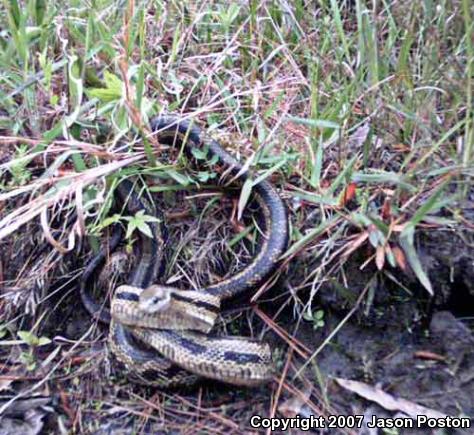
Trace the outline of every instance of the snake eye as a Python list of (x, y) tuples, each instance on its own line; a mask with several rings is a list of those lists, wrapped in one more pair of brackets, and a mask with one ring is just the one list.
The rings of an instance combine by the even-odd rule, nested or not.
[(153, 305), (157, 304), (163, 300), (162, 298), (158, 296), (154, 296), (151, 301), (151, 302)]

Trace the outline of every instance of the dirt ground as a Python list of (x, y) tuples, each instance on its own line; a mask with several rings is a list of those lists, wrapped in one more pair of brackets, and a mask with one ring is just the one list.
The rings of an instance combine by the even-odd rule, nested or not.
[[(369, 267), (361, 269), (364, 255), (352, 256), (344, 266), (346, 276), (345, 293), (335, 280), (329, 280), (312, 295), (310, 289), (297, 293), (301, 301), (312, 299), (312, 305), (324, 310), (324, 323), (315, 328), (314, 323), (300, 317), (295, 321), (294, 306), (289, 302), (284, 309), (277, 303), (301, 273), (300, 267), (311, 265), (311, 258), (293, 259), (257, 309), (257, 313), (247, 310), (247, 316), (235, 316), (231, 326), (247, 336), (253, 332), (247, 325), (252, 324), (257, 332), (264, 327), (263, 316), (271, 317), (279, 329), (268, 330), (264, 337), (274, 348), (278, 379), (289, 386), (280, 393), (278, 382), (254, 389), (237, 388), (204, 381), (191, 389), (163, 392), (129, 384), (107, 350), (103, 327), (96, 325), (94, 338), (83, 343), (79, 340), (91, 328), (91, 321), (80, 304), (74, 289), (77, 282), (66, 273), (55, 288), (41, 334), (55, 338), (55, 343), (79, 341), (80, 347), (65, 366), (61, 360), (61, 372), (50, 379), (42, 377), (47, 371), (37, 366), (30, 373), (18, 369), (12, 378), (5, 377), (1, 404), (5, 406), (11, 398), (18, 398), (7, 409), (0, 426), (2, 433), (32, 433), (43, 424), (46, 429), (57, 433), (65, 416), (79, 418), (72, 410), (80, 410), (85, 425), (81, 431), (101, 434), (138, 432), (145, 433), (181, 433), (183, 428), (178, 422), (175, 431), (172, 425), (143, 417), (150, 411), (139, 411), (141, 405), (163, 410), (164, 415), (173, 409), (181, 411), (171, 419), (185, 420), (187, 409), (191, 416), (197, 400), (206, 406), (206, 412), (214, 416), (224, 410), (224, 426), (233, 432), (245, 432), (252, 429), (249, 424), (252, 415), (271, 416), (275, 394), (280, 394), (279, 415), (300, 416), (340, 414), (363, 415), (366, 423), (374, 415), (378, 417), (404, 415), (386, 407), (377, 392), (363, 393), (365, 384), (388, 394), (396, 401), (401, 398), (443, 414), (474, 416), (474, 336), (472, 330), (474, 319), (474, 230), (467, 225), (452, 232), (426, 228), (417, 233), (417, 248), (435, 290), (435, 297), (431, 298), (410, 272), (392, 271), (400, 285)], [(361, 429), (315, 429), (314, 433), (380, 433), (366, 427)], [(357, 393), (341, 386), (338, 380), (356, 380), (362, 383)], [(22, 356), (19, 347), (4, 355), (4, 362), (11, 365)], [(35, 357), (38, 362), (54, 349), (53, 344), (35, 349)], [(289, 351), (277, 330), (283, 330), (292, 337), (293, 351)], [(426, 429), (405, 429), (395, 433), (427, 433)], [(472, 216), (473, 210), (464, 205), (464, 216)], [(227, 309), (227, 317), (238, 311), (234, 306)], [(447, 433), (473, 433), (461, 430)]]

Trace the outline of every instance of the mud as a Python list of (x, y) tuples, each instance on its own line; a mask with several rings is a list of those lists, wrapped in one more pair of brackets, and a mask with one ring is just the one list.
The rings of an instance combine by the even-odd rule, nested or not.
[[(343, 295), (331, 284), (323, 286), (312, 302), (325, 311), (324, 327), (314, 331), (312, 322), (305, 322), (298, 328), (296, 338), (312, 350), (317, 349), (321, 342), (339, 326), (353, 305), (350, 301), (369, 285), (374, 294), (370, 305), (362, 304), (315, 359), (312, 376), (316, 385), (315, 366), (327, 380), (328, 400), (340, 413), (366, 415), (365, 421), (372, 415), (393, 417), (397, 412), (388, 411), (376, 404), (343, 389), (333, 381), (334, 377), (356, 380), (375, 386), (392, 395), (452, 416), (474, 416), (474, 232), (468, 226), (451, 231), (441, 230), (419, 231), (417, 239), (417, 248), (436, 295), (432, 299), (411, 273), (397, 275), (404, 288), (397, 286), (381, 274), (370, 284), (367, 279), (377, 271), (370, 269), (359, 270), (361, 259), (354, 258), (346, 266), (349, 288)], [(404, 429), (397, 433), (407, 434), (426, 433), (426, 430)], [(447, 433), (474, 433), (474, 419), (470, 430), (453, 430)], [(367, 428), (359, 433), (372, 433)]]

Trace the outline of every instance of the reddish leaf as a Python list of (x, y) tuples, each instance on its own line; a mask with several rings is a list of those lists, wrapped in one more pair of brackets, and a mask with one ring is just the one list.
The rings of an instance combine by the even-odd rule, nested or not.
[(376, 255), (375, 259), (376, 265), (378, 270), (382, 270), (383, 267), (385, 262), (385, 250), (384, 246), (378, 245), (376, 249)]
[(446, 357), (442, 355), (429, 351), (425, 351), (421, 350), (414, 353), (415, 358), (430, 360), (441, 361), (445, 361)]
[(392, 248), (392, 249), (397, 265), (404, 271), (406, 271), (406, 258), (404, 252), (397, 246), (396, 246)]
[(357, 185), (356, 184), (356, 183), (351, 182), (346, 188), (340, 202), (340, 207), (344, 206), (355, 197)]
[(325, 179), (321, 181), (321, 187), (324, 188), (328, 188), (330, 185), (330, 181), (326, 179)]
[(404, 153), (407, 153), (411, 151), (411, 149), (409, 146), (402, 143), (398, 143), (394, 145), (393, 144), (393, 149), (396, 151)]
[(388, 221), (391, 215), (391, 202), (389, 198), (386, 198), (383, 205), (382, 210), (382, 216), (383, 220)]

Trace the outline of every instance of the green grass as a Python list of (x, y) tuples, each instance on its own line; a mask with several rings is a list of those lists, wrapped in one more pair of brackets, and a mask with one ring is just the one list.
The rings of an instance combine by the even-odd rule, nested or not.
[[(215, 173), (186, 169), (182, 158), (172, 165), (154, 151), (155, 145), (147, 127), (148, 119), (162, 112), (180, 113), (203, 126), (259, 174), (255, 176), (274, 180), (291, 211), (292, 241), (283, 263), (311, 258), (312, 264), (293, 284), (293, 288), (312, 289), (312, 296), (325, 278), (338, 276), (348, 256), (370, 245), (367, 261), (375, 263), (381, 274), (390, 265), (404, 269), (408, 262), (422, 285), (431, 293), (436, 291), (421, 264), (414, 241), (417, 229), (428, 222), (442, 228), (462, 225), (462, 201), (471, 195), (474, 170), (474, 11), (469, 0), (419, 1), (315, 1), (181, 2), (104, 0), (57, 2), (4, 0), (0, 7), (0, 235), (4, 248), (29, 231), (45, 231), (45, 225), (34, 227), (41, 215), (78, 208), (97, 217), (83, 222), (88, 236), (101, 227), (110, 203), (100, 196), (108, 197), (113, 180), (130, 175), (153, 175), (159, 182), (149, 190), (164, 192), (165, 202), (174, 202), (173, 193), (215, 183)], [(199, 281), (209, 276), (186, 265), (197, 253), (184, 242), (169, 268), (181, 265), (192, 280), (200, 272)], [(26, 304), (30, 293), (24, 291), (2, 326), (13, 334), (17, 327), (14, 313)], [(26, 275), (6, 270), (7, 287), (15, 288)], [(236, 262), (233, 250), (239, 239), (230, 233), (224, 258)], [(207, 413), (203, 424), (233, 425)], [(241, 212), (252, 189), (251, 182), (243, 190), (239, 207)], [(67, 246), (68, 230), (54, 234), (60, 246)], [(296, 312), (303, 313), (306, 305), (295, 297)], [(38, 329), (45, 311), (38, 310), (34, 323)], [(205, 213), (219, 211), (219, 201), (214, 201)], [(14, 297), (7, 292), (5, 303), (12, 304)], [(50, 265), (58, 263), (57, 255), (50, 255)], [(204, 218), (191, 206), (191, 214)], [(437, 216), (442, 207), (448, 215)]]

